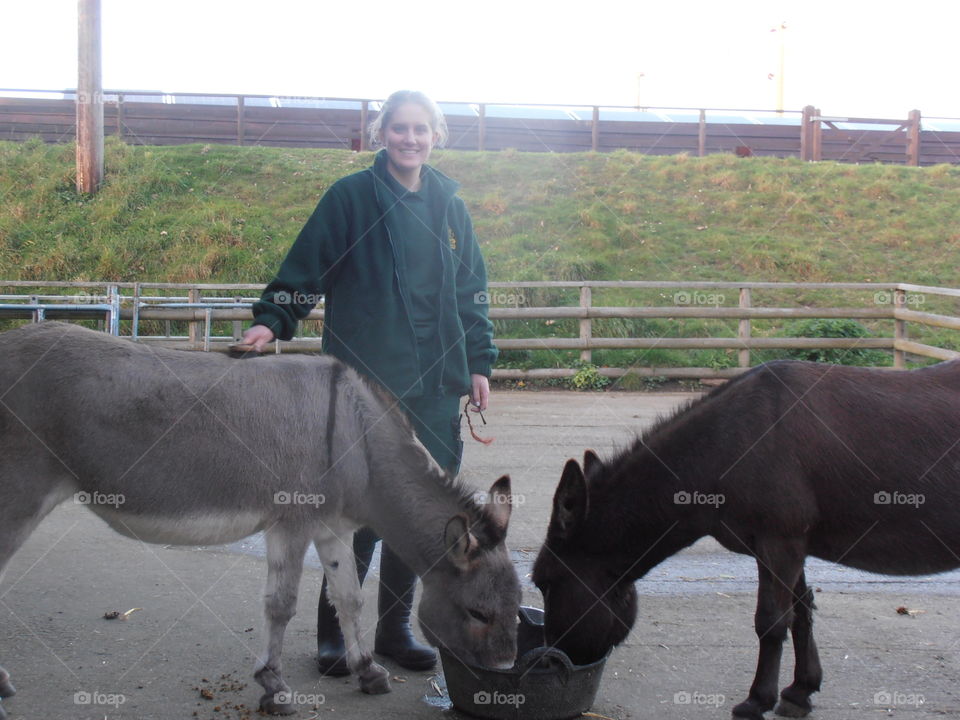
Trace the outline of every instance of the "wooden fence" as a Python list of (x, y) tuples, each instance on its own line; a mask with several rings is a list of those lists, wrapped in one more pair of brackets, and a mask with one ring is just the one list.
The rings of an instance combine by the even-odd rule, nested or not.
[[(558, 366), (574, 351), (582, 362), (590, 362), (597, 351), (616, 349), (637, 352), (629, 367), (600, 367), (599, 373), (610, 378), (631, 375), (682, 378), (731, 378), (752, 366), (751, 351), (778, 349), (886, 350), (892, 354), (892, 368), (904, 369), (909, 355), (944, 360), (960, 357), (956, 350), (912, 339), (907, 327), (960, 330), (959, 289), (892, 283), (657, 282), (562, 282), (490, 283), (489, 293), (475, 301), (489, 303), (491, 319), (527, 326), (532, 323), (576, 320), (577, 331), (566, 336), (499, 337), (496, 342), (502, 351), (535, 350), (556, 352)], [(251, 319), (250, 305), (258, 298), (262, 285), (238, 284), (95, 283), (0, 281), (0, 319), (96, 319), (106, 331), (134, 339), (205, 350), (224, 350), (241, 335)], [(595, 322), (611, 319), (687, 319), (735, 321), (737, 332), (726, 335), (654, 337), (596, 335)], [(855, 319), (867, 322), (888, 321), (890, 334), (863, 338), (783, 337), (765, 327), (803, 318)], [(722, 349), (736, 354), (735, 367), (655, 367), (644, 362), (647, 351), (666, 349), (689, 351)], [(573, 361), (569, 367), (494, 370), (494, 379), (564, 378), (576, 374)], [(524, 295), (537, 292), (575, 292), (577, 301), (571, 305), (534, 307)], [(638, 300), (640, 295), (653, 293), (666, 304), (638, 303), (613, 306), (594, 304), (595, 293), (616, 292), (619, 298)], [(274, 352), (318, 352), (321, 338), (302, 335), (290, 341), (275, 343)], [(859, 299), (845, 307), (811, 305), (809, 296), (821, 292), (851, 294)], [(322, 329), (323, 309), (317, 308), (306, 318), (308, 331)], [(779, 303), (776, 307), (756, 303), (757, 295), (765, 293)], [(761, 320), (765, 328), (761, 335), (753, 331)]]
[[(924, 130), (919, 111), (912, 111), (906, 119), (828, 117), (812, 106), (779, 114), (766, 111), (650, 108), (443, 103), (450, 131), (449, 148), (460, 150), (517, 150), (557, 152), (629, 150), (647, 154), (705, 154), (728, 153), (850, 162), (878, 162), (917, 165), (960, 162), (960, 120), (940, 119)], [(195, 143), (367, 149), (365, 127), (378, 113), (379, 102), (367, 99), (296, 98), (267, 96), (107, 91), (104, 95), (105, 131), (133, 144), (158, 145)], [(0, 90), (0, 94), (32, 94), (36, 97), (0, 97), (0, 139), (17, 140), (38, 136), (51, 143), (75, 140), (76, 106), (70, 90), (58, 97), (39, 97), (44, 91)]]

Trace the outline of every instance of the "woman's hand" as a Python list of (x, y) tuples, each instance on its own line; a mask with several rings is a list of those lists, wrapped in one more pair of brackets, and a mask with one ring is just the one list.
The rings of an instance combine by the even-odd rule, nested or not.
[(248, 346), (254, 351), (259, 353), (264, 351), (266, 345), (273, 341), (275, 338), (274, 332), (264, 325), (253, 325), (245, 331), (239, 344)]
[(489, 380), (485, 375), (477, 374), (471, 374), (471, 381), (472, 387), (470, 396), (471, 404), (471, 410), (475, 412), (486, 411), (489, 399)]

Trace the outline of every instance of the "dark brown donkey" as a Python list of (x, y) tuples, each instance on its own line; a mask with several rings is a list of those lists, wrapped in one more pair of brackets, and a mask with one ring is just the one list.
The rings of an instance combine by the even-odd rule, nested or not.
[(923, 575), (960, 567), (960, 360), (908, 372), (777, 361), (752, 370), (658, 424), (624, 452), (603, 462), (588, 450), (583, 468), (573, 459), (567, 463), (555, 495), (547, 538), (536, 562), (533, 578), (544, 595), (547, 639), (580, 664), (596, 660), (625, 638), (635, 619), (637, 600), (634, 582), (659, 563), (704, 536), (712, 536), (727, 549), (756, 557), (759, 579), (755, 625), (760, 644), (757, 671), (747, 699), (732, 709), (734, 717), (757, 720), (776, 703), (783, 640), (791, 629), (796, 660), (793, 682), (780, 693), (777, 714), (800, 717), (811, 711), (810, 695), (820, 688), (822, 672), (812, 632), (813, 599), (803, 573), (807, 555), (868, 571), (894, 575)]

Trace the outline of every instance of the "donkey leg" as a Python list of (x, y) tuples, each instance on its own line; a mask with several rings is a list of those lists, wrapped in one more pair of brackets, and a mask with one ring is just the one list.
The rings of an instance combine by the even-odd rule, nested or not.
[[(9, 674), (0, 666), (0, 700), (11, 697), (16, 694), (15, 687), (11, 684)], [(5, 720), (7, 716), (4, 710), (1, 701), (0, 703), (0, 720)]]
[(260, 700), (260, 710), (274, 714), (291, 714), (296, 712), (289, 686), (282, 680), (282, 663), (281, 659), (285, 629), (296, 612), (297, 597), (305, 552), (310, 539), (307, 534), (290, 532), (287, 527), (276, 525), (265, 532), (267, 552), (268, 574), (265, 596), (265, 611), (267, 630), (267, 646), (255, 668), (254, 677), (265, 691)]
[[(0, 582), (2, 582), (7, 564), (16, 552), (46, 515), (55, 507), (74, 492), (70, 477), (63, 472), (63, 468), (49, 468), (42, 459), (22, 458), (23, 451), (0, 444), (0, 457), (5, 461), (0, 470), (0, 496), (4, 497), (0, 505)], [(14, 696), (16, 691), (6, 670), (0, 666), (0, 700)], [(36, 475), (29, 475), (23, 471), (22, 467), (29, 467)], [(7, 717), (0, 704), (0, 720)]]
[(0, 699), (11, 697), (15, 695), (16, 691), (10, 680), (9, 673), (5, 671), (1, 666), (0, 669)]
[(809, 695), (820, 690), (822, 678), (822, 670), (815, 641), (812, 632), (813, 623), (814, 597), (812, 590), (806, 586), (804, 573), (801, 573), (794, 590), (794, 618), (791, 630), (795, 655), (794, 682), (781, 692), (781, 699), (775, 710), (776, 714), (787, 717), (804, 717), (813, 710)]
[(363, 602), (352, 545), (352, 533), (333, 533), (325, 530), (317, 535), (313, 541), (323, 565), (330, 599), (336, 610), (346, 649), (346, 660), (350, 671), (358, 676), (361, 690), (369, 694), (382, 694), (390, 691), (389, 675), (385, 668), (375, 662), (370, 649), (359, 626)]
[(773, 708), (777, 698), (782, 646), (793, 618), (793, 589), (802, 570), (803, 554), (798, 543), (781, 539), (762, 544), (768, 546), (757, 551), (759, 581), (757, 610), (755, 616), (755, 628), (759, 641), (759, 650), (756, 674), (747, 699), (733, 708), (732, 717), (753, 720), (762, 720), (763, 713)]

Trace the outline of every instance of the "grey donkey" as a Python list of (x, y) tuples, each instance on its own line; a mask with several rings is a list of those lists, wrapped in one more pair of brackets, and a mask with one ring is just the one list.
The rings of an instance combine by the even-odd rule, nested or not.
[[(267, 645), (253, 675), (263, 688), (260, 709), (281, 715), (296, 711), (280, 670), (284, 630), (294, 614), (305, 552), (311, 540), (318, 551), (347, 643), (347, 663), (365, 693), (377, 694), (390, 690), (388, 672), (374, 661), (358, 625), (362, 602), (351, 542), (354, 530), (373, 526), (424, 583), (418, 616), (426, 639), (474, 665), (507, 668), (514, 662), (520, 585), (504, 542), (511, 510), (510, 478), (505, 475), (494, 483), (485, 502), (442, 470), (416, 438), (410, 424), (389, 396), (333, 357), (274, 356), (239, 361), (225, 355), (156, 348), (72, 325), (48, 321), (0, 333), (0, 571), (45, 515), (61, 501), (78, 498), (120, 534), (149, 543), (196, 545), (232, 542), (262, 530), (266, 539), (268, 572), (265, 599)], [(8, 674), (0, 667), (0, 698), (14, 694)]]

